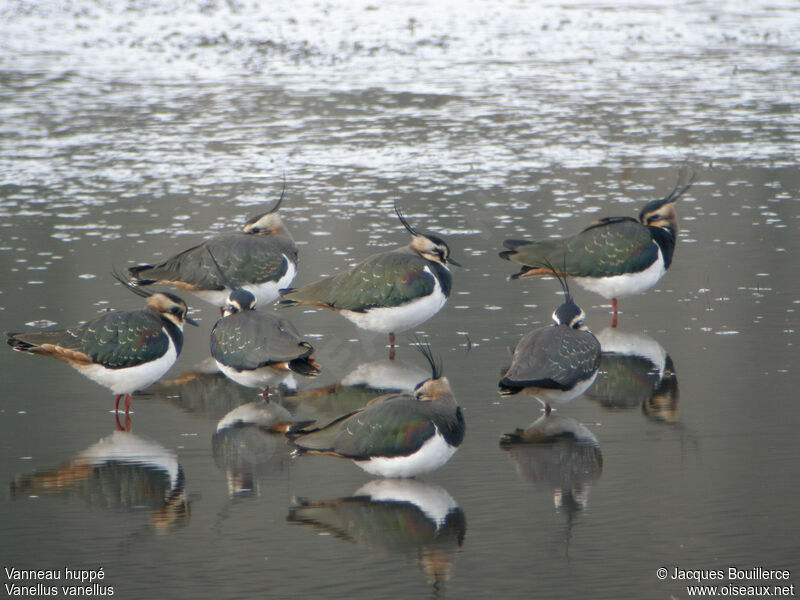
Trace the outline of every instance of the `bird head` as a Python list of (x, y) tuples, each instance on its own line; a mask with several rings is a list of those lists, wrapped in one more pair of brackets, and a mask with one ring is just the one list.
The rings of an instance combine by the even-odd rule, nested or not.
[(158, 292), (154, 293), (136, 285), (116, 270), (112, 270), (112, 276), (124, 286), (137, 295), (147, 299), (147, 307), (152, 310), (158, 313), (164, 318), (172, 322), (182, 330), (183, 324), (186, 323), (195, 326), (199, 324), (188, 316), (188, 307), (184, 300), (173, 294), (165, 292)]
[(577, 330), (588, 330), (585, 321), (586, 316), (584, 311), (569, 298), (552, 312), (552, 318), (556, 326), (564, 325)]
[(442, 373), (441, 364), (434, 358), (429, 343), (416, 340), (417, 348), (426, 359), (431, 367), (431, 377), (417, 384), (414, 390), (414, 396), (417, 400), (424, 401), (443, 401), (455, 404), (455, 398), (452, 389), (448, 380)]
[(396, 206), (395, 211), (401, 222), (409, 233), (413, 236), (411, 246), (416, 252), (426, 259), (440, 264), (446, 267), (448, 264), (459, 266), (461, 265), (450, 257), (450, 250), (446, 242), (438, 236), (419, 232), (412, 227), (410, 225)]
[(642, 224), (646, 226), (658, 227), (671, 230), (673, 234), (677, 234), (677, 215), (675, 209), (675, 203), (691, 186), (694, 180), (694, 172), (690, 171), (689, 181), (681, 187), (682, 172), (677, 184), (673, 189), (666, 197), (648, 202), (641, 210), (639, 214), (639, 219)]
[(285, 179), (284, 185), (281, 195), (275, 204), (269, 211), (253, 217), (247, 220), (242, 229), (243, 232), (249, 234), (261, 234), (270, 235), (278, 233), (288, 233), (282, 222), (279, 212), (279, 208), (284, 198), (285, 186)]
[(223, 309), (223, 315), (227, 316), (247, 310), (255, 310), (256, 300), (254, 294), (247, 290), (242, 288), (234, 288), (226, 299)]

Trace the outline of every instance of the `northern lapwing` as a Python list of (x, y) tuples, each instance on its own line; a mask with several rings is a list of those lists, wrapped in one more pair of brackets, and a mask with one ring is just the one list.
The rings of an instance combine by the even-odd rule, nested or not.
[[(643, 333), (622, 332), (617, 328), (606, 328), (595, 334), (601, 345), (601, 356), (597, 379), (591, 389), (587, 391), (586, 397), (607, 408), (619, 409), (640, 407), (644, 409), (652, 403), (654, 398), (674, 398), (677, 406), (678, 386), (677, 377), (673, 360), (662, 346), (654, 339)], [(667, 400), (666, 405), (673, 404)]]
[(461, 265), (450, 257), (450, 250), (445, 241), (435, 235), (419, 232), (410, 226), (399, 210), (395, 208), (398, 217), (413, 239), (407, 246), (374, 255), (345, 271), (300, 288), (283, 290), (281, 304), (317, 306), (336, 311), (362, 329), (389, 334), (390, 357), (394, 356), (394, 334), (411, 329), (431, 318), (443, 307), (450, 293), (452, 280), (448, 265)]
[(585, 313), (572, 299), (565, 281), (559, 277), (566, 296), (565, 301), (551, 314), (554, 324), (531, 331), (522, 337), (516, 347), (511, 364), (499, 383), (500, 394), (506, 396), (524, 392), (533, 396), (543, 404), (547, 415), (551, 412), (551, 403), (566, 402), (581, 395), (591, 386), (596, 377), (600, 359), (600, 344), (584, 323)]
[(187, 316), (187, 305), (182, 299), (172, 294), (162, 292), (154, 293), (142, 289), (115, 272), (114, 277), (134, 293), (148, 300), (144, 309), (129, 311), (111, 311), (71, 329), (46, 331), (6, 333), (8, 343), (14, 350), (56, 358), (67, 363), (92, 380), (110, 389), (115, 395), (115, 412), (119, 410), (119, 400), (125, 396), (125, 413), (129, 413), (131, 393), (144, 388), (161, 378), (175, 363), (183, 345), (183, 323), (197, 326), (196, 322)]
[(290, 458), (290, 450), (289, 443), (284, 433), (313, 424), (313, 420), (304, 419), (292, 413), (284, 406), (277, 402), (261, 400), (240, 405), (228, 412), (218, 423), (211, 439), (211, 447), (216, 465), (225, 471), (229, 497), (242, 497), (255, 493), (258, 489), (259, 476), (268, 472), (285, 472)]
[(16, 479), (10, 486), (11, 497), (59, 497), (70, 502), (80, 498), (96, 508), (132, 511), (150, 510), (151, 523), (156, 531), (165, 531), (184, 522), (189, 514), (189, 505), (185, 491), (185, 477), (176, 453), (156, 442), (127, 431), (116, 430), (56, 468), (45, 471), (37, 471)]
[(545, 263), (559, 266), (561, 275), (570, 277), (583, 287), (610, 300), (612, 308), (612, 327), (616, 327), (618, 318), (618, 299), (638, 294), (652, 287), (664, 276), (672, 261), (678, 229), (675, 202), (692, 186), (694, 174), (684, 186), (679, 180), (672, 192), (664, 198), (648, 202), (640, 211), (638, 220), (630, 217), (606, 217), (571, 237), (537, 241), (523, 240), (505, 240), (504, 245), (508, 250), (501, 252), (499, 257), (523, 265), (521, 271), (510, 277), (516, 279), (551, 274)]
[(412, 557), (418, 560), (434, 589), (433, 598), (440, 597), (466, 533), (466, 516), (453, 497), (443, 488), (421, 479), (372, 479), (354, 492), (352, 496), (320, 500), (295, 498), (286, 519), (289, 523), (309, 526), (318, 533), (330, 534), (337, 538), (356, 543), (382, 555)]
[(221, 280), (226, 286), (233, 287), (223, 309), (223, 317), (216, 322), (210, 334), (210, 346), (211, 354), (221, 372), (232, 380), (244, 386), (262, 389), (265, 402), (269, 400), (269, 383), (276, 379), (285, 379), (293, 373), (308, 377), (319, 375), (319, 367), (312, 357), (314, 350), (313, 346), (303, 339), (289, 320), (271, 313), (255, 311), (257, 301), (255, 295), (245, 288), (235, 287), (211, 250), (206, 250)]
[(278, 298), (280, 289), (288, 287), (294, 279), (297, 269), (297, 247), (290, 233), (283, 223), (278, 211), (284, 197), (284, 192), (270, 210), (247, 220), (241, 230), (218, 235), (157, 264), (145, 264), (129, 268), (129, 273), (138, 285), (167, 284), (185, 290), (218, 307), (223, 308), (232, 289), (222, 281), (208, 254), (207, 249), (211, 250), (230, 281), (253, 294), (260, 305), (266, 305)]
[(312, 357), (314, 350), (313, 346), (303, 338), (289, 321), (281, 316), (255, 310), (255, 297), (251, 292), (237, 287), (230, 295), (224, 310), (224, 315), (215, 325), (211, 332), (210, 343), (211, 354), (223, 374), (243, 386), (257, 388), (263, 391), (264, 399), (268, 399), (268, 386), (272, 381), (284, 379), (294, 374), (312, 378), (320, 373), (319, 367)]
[[(590, 489), (603, 473), (603, 457), (598, 440), (587, 427), (573, 418), (553, 413), (543, 415), (524, 430), (519, 430), (501, 437), (500, 445), (513, 461), (519, 475), (539, 489), (551, 492), (555, 509), (565, 513), (570, 529), (575, 515), (587, 507)], [(568, 528), (567, 545), (570, 536)]]
[(431, 366), (431, 377), (418, 384), (413, 393), (401, 393), (385, 395), (374, 399), (363, 408), (351, 412), (318, 429), (307, 430), (293, 439), (297, 454), (323, 454), (351, 460), (368, 473), (383, 477), (412, 477), (435, 470), (447, 463), (459, 447), (464, 437), (465, 424), (462, 412), (456, 401), (448, 380), (443, 376), (428, 346), (418, 346)]
[(320, 421), (328, 422), (337, 417), (361, 408), (377, 396), (398, 392), (412, 392), (419, 382), (427, 378), (429, 372), (415, 364), (399, 360), (382, 359), (377, 361), (362, 363), (338, 382), (323, 387), (298, 390), (291, 398), (292, 403), (303, 410), (312, 414)]

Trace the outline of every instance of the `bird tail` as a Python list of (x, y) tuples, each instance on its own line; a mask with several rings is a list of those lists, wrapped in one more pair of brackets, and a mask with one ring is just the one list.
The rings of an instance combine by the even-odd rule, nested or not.
[(303, 420), (301, 421), (296, 421), (292, 422), (288, 421), (278, 423), (270, 427), (269, 430), (275, 433), (283, 433), (287, 435), (293, 434), (297, 431), (305, 429), (316, 422), (315, 420)]
[(14, 350), (24, 352), (36, 354), (47, 354), (47, 352), (40, 347), (44, 344), (53, 344), (62, 337), (64, 331), (49, 331), (47, 332), (5, 332), (7, 342)]
[(145, 264), (127, 268), (130, 276), (135, 282), (138, 285), (149, 285), (157, 282), (157, 279), (147, 278), (143, 277), (144, 272), (154, 269), (154, 265), (148, 264)]
[(296, 292), (297, 292), (298, 288), (285, 288), (278, 290), (281, 297), (278, 303), (280, 305), (291, 306), (296, 305), (302, 303), (298, 300), (285, 297)]
[(303, 357), (294, 359), (288, 362), (288, 366), (290, 370), (300, 375), (308, 377), (313, 377), (319, 374), (321, 371), (318, 363), (309, 357)]
[(514, 395), (520, 392), (521, 388), (517, 384), (505, 377), (498, 382), (499, 389), (499, 393), (503, 396), (507, 396)]
[(552, 265), (560, 265), (564, 263), (564, 251), (561, 240), (545, 240), (541, 241), (521, 240), (504, 240), (503, 245), (509, 249), (499, 253), (500, 258), (523, 265), (520, 271), (510, 276), (510, 280), (542, 275), (553, 275)]

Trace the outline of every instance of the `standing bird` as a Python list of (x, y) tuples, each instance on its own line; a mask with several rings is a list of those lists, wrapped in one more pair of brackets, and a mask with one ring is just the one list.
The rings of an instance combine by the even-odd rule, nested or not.
[(551, 412), (551, 403), (568, 401), (579, 396), (591, 386), (597, 374), (601, 351), (600, 343), (584, 324), (585, 314), (571, 298), (565, 281), (560, 279), (566, 296), (565, 301), (551, 314), (555, 325), (539, 328), (523, 336), (515, 349), (511, 365), (499, 383), (500, 394), (505, 396), (524, 392), (535, 397), (544, 405), (546, 415)]
[(67, 363), (92, 380), (110, 389), (115, 395), (115, 411), (119, 410), (119, 402), (124, 394), (126, 416), (129, 411), (132, 392), (145, 388), (162, 377), (174, 364), (182, 348), (184, 323), (197, 326), (196, 322), (187, 316), (187, 304), (180, 298), (166, 292), (153, 293), (139, 288), (115, 273), (114, 277), (134, 293), (148, 299), (145, 308), (139, 310), (109, 312), (74, 328), (63, 330), (15, 333), (6, 332), (7, 342), (14, 350), (54, 357)]
[(364, 407), (349, 413), (318, 429), (307, 430), (293, 440), (297, 454), (325, 454), (354, 461), (356, 465), (371, 474), (384, 477), (411, 477), (437, 469), (449, 461), (463, 440), (465, 429), (463, 414), (455, 399), (449, 383), (434, 360), (429, 347), (420, 345), (419, 348), (431, 366), (431, 377), (418, 384), (413, 393), (398, 393), (376, 397)]
[(310, 378), (320, 373), (317, 363), (311, 357), (315, 349), (303, 339), (291, 323), (285, 318), (269, 313), (257, 312), (255, 308), (257, 300), (253, 293), (245, 289), (237, 287), (230, 281), (210, 249), (206, 250), (224, 285), (233, 288), (227, 299), (222, 318), (218, 320), (211, 332), (210, 339), (211, 354), (221, 372), (240, 385), (262, 389), (264, 401), (268, 401), (269, 391), (268, 384), (277, 377), (284, 377), (296, 373)]
[(216, 306), (223, 307), (232, 289), (222, 281), (206, 249), (212, 251), (233, 284), (252, 293), (260, 304), (268, 304), (279, 297), (279, 290), (290, 285), (297, 271), (297, 247), (291, 235), (282, 222), (278, 210), (284, 197), (283, 193), (270, 211), (248, 219), (241, 231), (225, 233), (218, 235), (155, 265), (145, 264), (129, 268), (129, 272), (137, 285), (168, 284), (187, 291)]
[(522, 240), (505, 240), (504, 245), (508, 250), (501, 252), (500, 257), (523, 265), (521, 271), (511, 276), (512, 279), (548, 275), (552, 272), (544, 264), (563, 265), (559, 275), (572, 278), (583, 287), (610, 300), (613, 312), (611, 326), (616, 328), (618, 319), (618, 299), (638, 294), (652, 287), (662, 278), (672, 261), (678, 228), (674, 203), (691, 187), (694, 177), (693, 173), (688, 183), (681, 187), (680, 181), (667, 197), (649, 202), (640, 210), (638, 221), (630, 217), (607, 217), (571, 237), (538, 241)]
[(395, 208), (398, 218), (413, 238), (407, 246), (374, 255), (345, 271), (300, 288), (283, 290), (281, 304), (318, 306), (336, 311), (362, 329), (389, 334), (390, 357), (394, 358), (395, 334), (411, 329), (431, 318), (443, 307), (451, 291), (452, 278), (447, 264), (461, 266), (450, 257), (450, 249), (443, 239), (431, 234), (421, 233), (410, 226), (399, 210)]

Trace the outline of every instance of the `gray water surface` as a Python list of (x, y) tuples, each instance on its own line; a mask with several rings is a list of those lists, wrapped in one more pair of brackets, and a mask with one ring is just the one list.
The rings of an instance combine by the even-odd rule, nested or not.
[[(392, 209), (400, 205), (413, 225), (445, 237), (462, 268), (454, 270), (453, 293), (443, 311), (417, 329), (440, 357), (468, 423), (465, 442), (448, 465), (414, 482), (398, 483), (392, 493), (429, 501), (442, 512), (426, 514), (411, 503), (365, 502), (364, 495), (387, 490), (354, 465), (328, 457), (290, 458), (284, 440), (247, 427), (216, 430), (229, 410), (256, 399), (255, 392), (195, 370), (208, 356), (208, 333), (218, 317), (216, 308), (186, 296), (201, 327), (187, 331), (184, 351), (166, 380), (134, 398), (131, 433), (115, 435), (112, 394), (57, 361), (0, 351), (4, 388), (0, 402), (1, 565), (21, 569), (102, 569), (118, 598), (419, 598), (685, 598), (686, 582), (657, 579), (656, 569), (789, 568), (794, 583), (799, 568), (797, 498), (800, 489), (796, 347), (800, 296), (797, 274), (800, 172), (800, 20), (795, 2), (412, 2), (269, 2), (142, 3), (110, 0), (88, 4), (10, 0), (0, 10), (0, 330), (72, 326), (109, 308), (137, 308), (142, 301), (112, 282), (110, 270), (171, 255), (263, 211), (278, 197), (285, 176), (284, 220), (300, 245), (299, 285), (409, 240)], [(555, 280), (506, 281), (515, 268), (496, 257), (504, 239), (572, 234), (604, 215), (636, 215), (643, 203), (671, 191), (683, 167), (695, 170), (695, 185), (677, 204), (680, 232), (673, 266), (654, 289), (621, 302), (620, 326), (609, 332), (609, 302), (576, 286), (573, 292), (597, 336), (658, 358), (662, 372), (640, 357), (606, 356), (596, 386), (555, 413), (576, 435), (553, 444), (500, 447), (500, 437), (541, 417), (532, 398), (499, 398), (496, 384), (522, 334), (547, 323), (560, 298)], [(385, 340), (325, 311), (280, 309), (315, 346), (324, 372), (284, 402), (296, 412), (333, 417), (372, 397), (358, 382), (364, 372), (385, 367)], [(405, 335), (398, 336), (397, 379), (424, 378), (427, 366)], [(130, 463), (108, 452), (121, 437), (148, 460)]]

